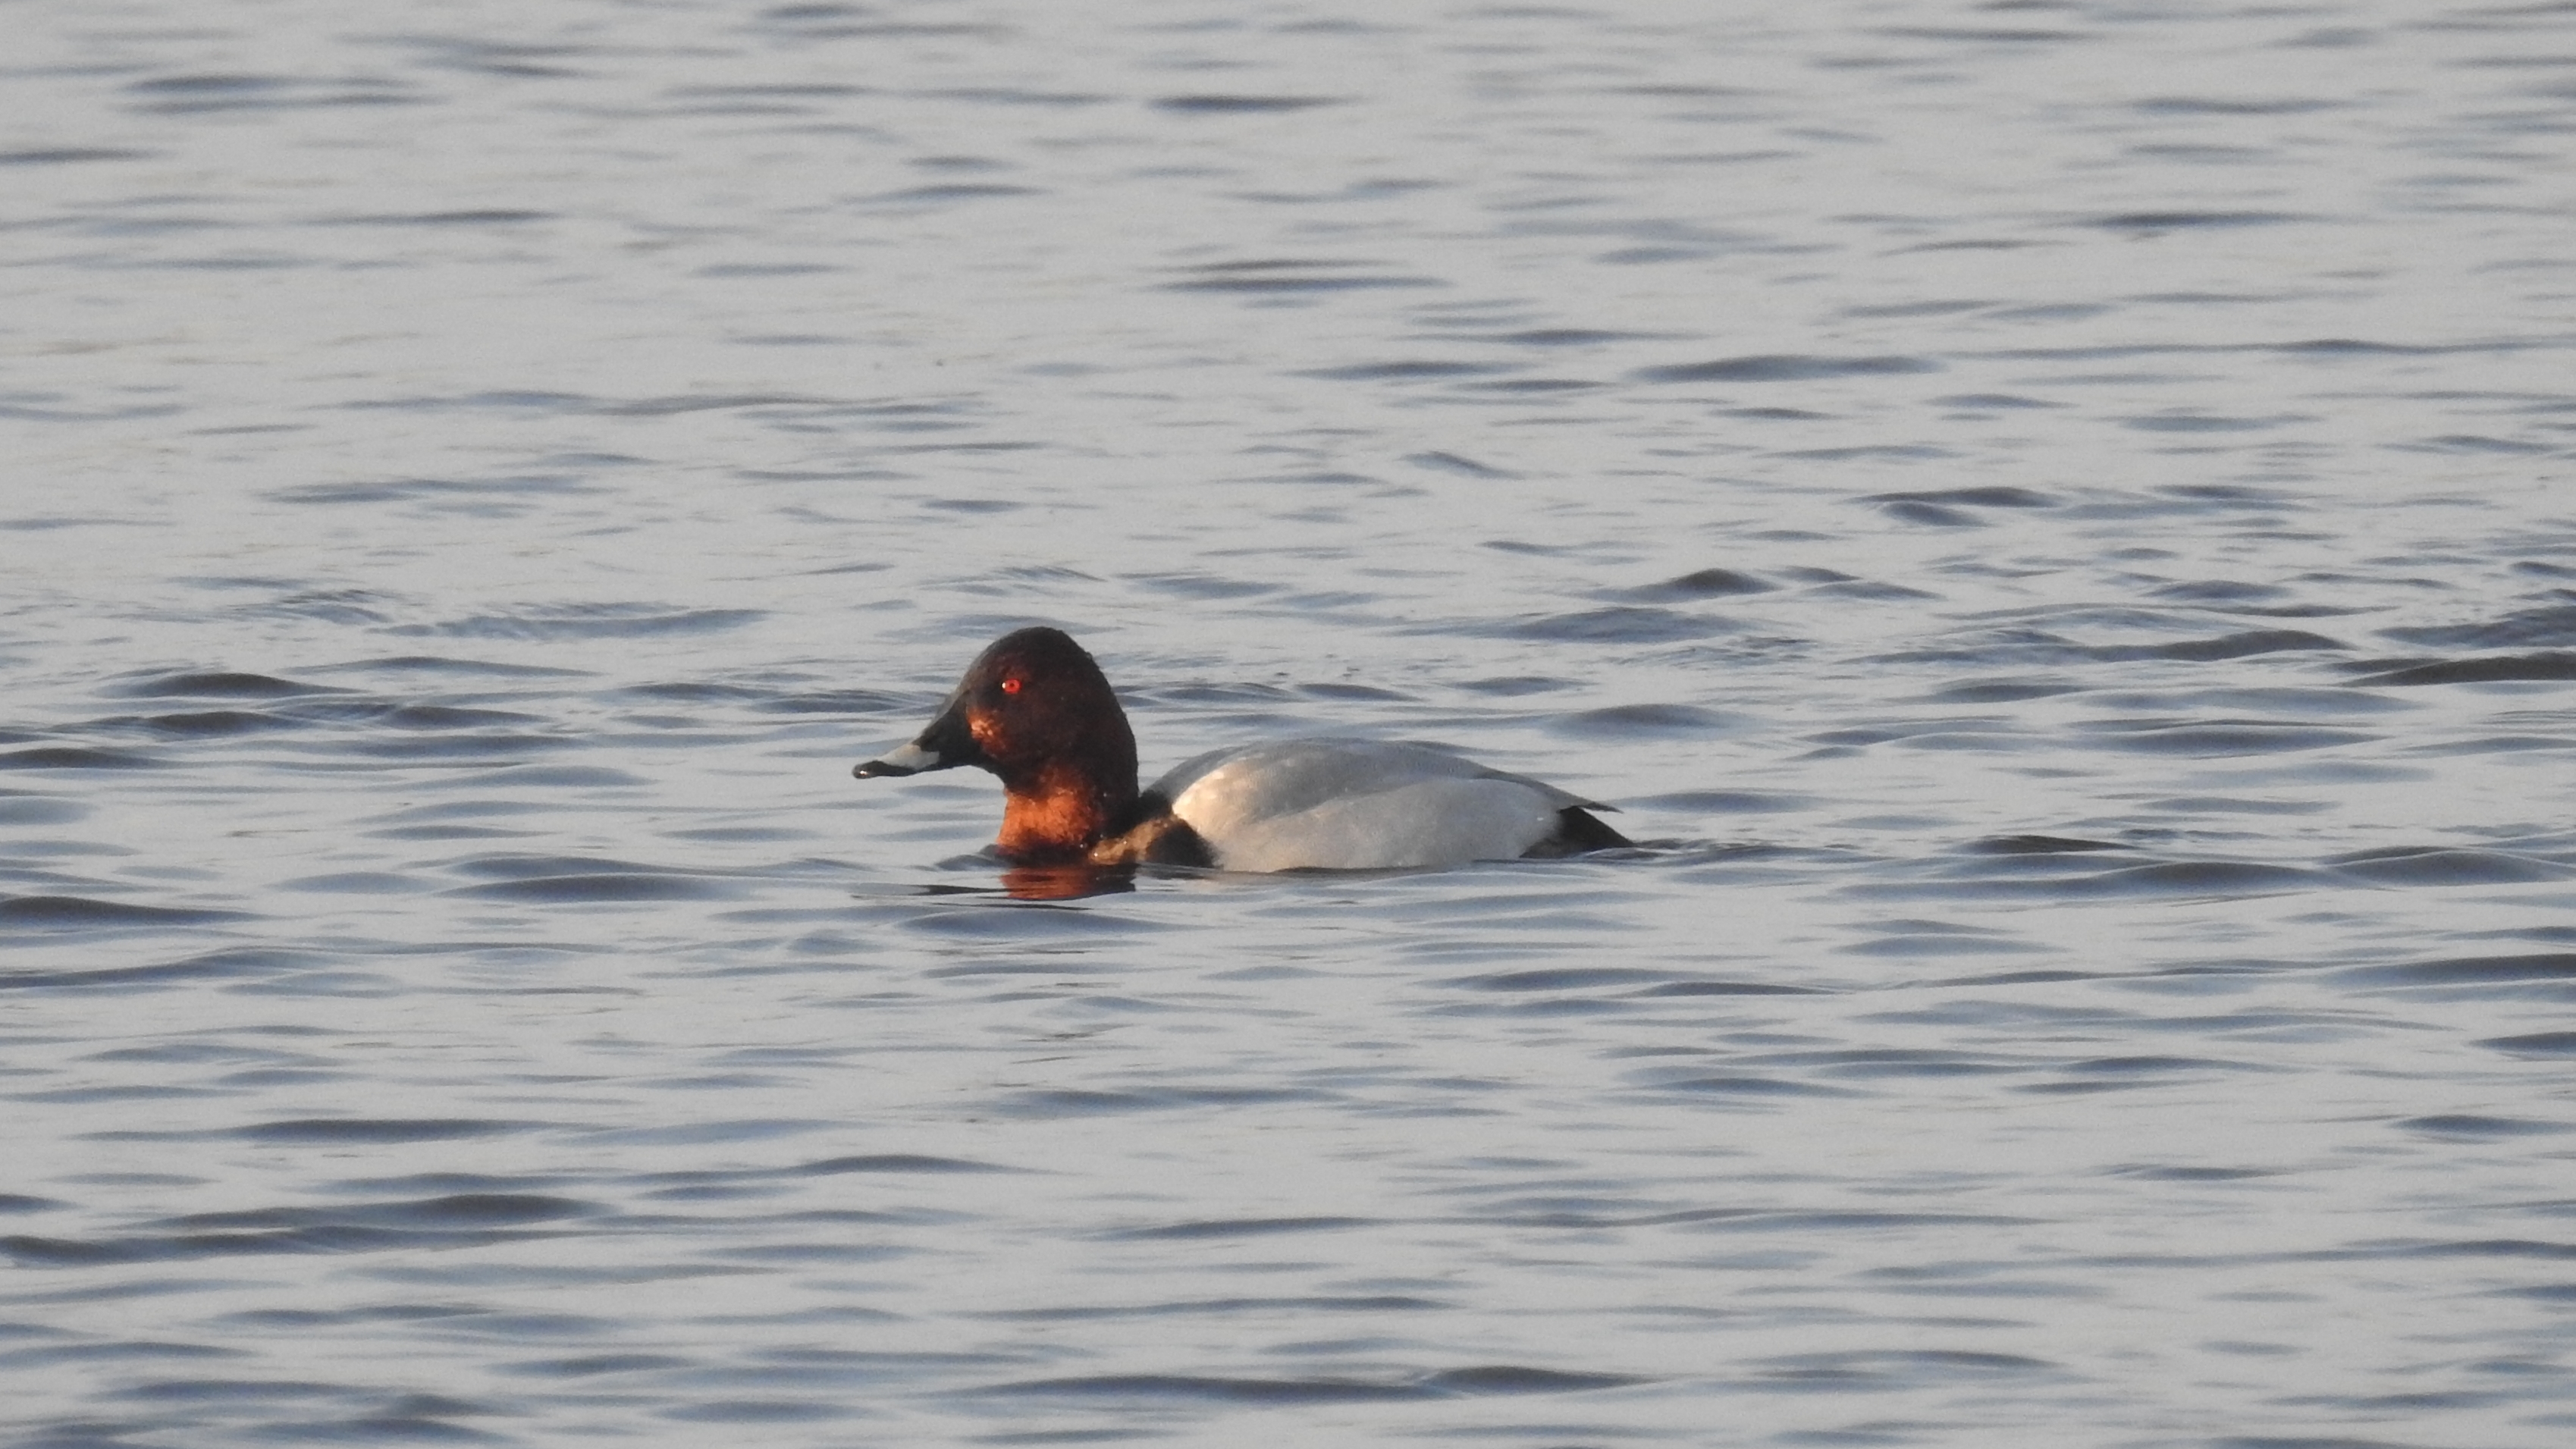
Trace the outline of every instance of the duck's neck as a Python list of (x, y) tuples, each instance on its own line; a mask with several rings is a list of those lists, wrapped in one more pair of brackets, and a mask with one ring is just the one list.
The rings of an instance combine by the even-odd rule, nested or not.
[(1132, 755), (1124, 770), (1086, 769), (1071, 762), (1053, 762), (1024, 778), (1006, 780), (1006, 809), (996, 846), (1003, 857), (1019, 864), (1048, 864), (1082, 860), (1106, 837), (1130, 824), (1138, 797)]

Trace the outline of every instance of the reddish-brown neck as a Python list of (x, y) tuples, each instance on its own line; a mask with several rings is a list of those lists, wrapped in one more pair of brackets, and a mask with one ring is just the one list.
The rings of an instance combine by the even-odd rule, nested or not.
[(1135, 804), (1133, 776), (1123, 781), (1106, 779), (1067, 762), (1055, 762), (1037, 771), (1030, 778), (1006, 781), (1006, 809), (996, 846), (1005, 859), (1025, 865), (1083, 860), (1094, 846), (1120, 824)]

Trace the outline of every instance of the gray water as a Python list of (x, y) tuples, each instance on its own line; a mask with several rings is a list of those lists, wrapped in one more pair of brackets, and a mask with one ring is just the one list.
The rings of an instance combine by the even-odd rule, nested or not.
[[(2576, 1434), (2576, 717), (2576, 12), (2563, 5), (1382, 5), (17, 3), (0, 10), (0, 1262), (0, 1423), (25, 1447), (336, 1443), (2558, 1446)], [(1072, 629), (1124, 691), (1150, 772), (1215, 745), (1317, 731), (1438, 740), (1611, 802), (1639, 850), (1415, 875), (1138, 878), (1132, 891), (1047, 901), (985, 860), (999, 792), (980, 774), (853, 782), (848, 765), (911, 733), (986, 639), (1040, 620)]]

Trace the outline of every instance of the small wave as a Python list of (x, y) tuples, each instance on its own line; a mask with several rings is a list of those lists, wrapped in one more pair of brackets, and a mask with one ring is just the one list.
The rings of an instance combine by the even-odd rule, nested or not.
[(624, 1352), (581, 1355), (568, 1358), (531, 1360), (514, 1363), (493, 1365), (493, 1371), (510, 1375), (580, 1379), (612, 1374), (634, 1373), (691, 1367), (696, 1361), (671, 1355), (642, 1352)]
[(744, 690), (741, 696), (751, 701), (753, 708), (766, 713), (796, 714), (873, 715), (911, 712), (922, 708), (923, 702), (915, 698), (878, 691), (852, 688), (846, 689), (773, 694), (752, 690)]
[(804, 1400), (774, 1399), (715, 1399), (660, 1409), (658, 1417), (682, 1423), (733, 1424), (751, 1425), (803, 1423), (850, 1417), (857, 1411), (843, 1404)]
[(1952, 507), (2027, 509), (2053, 508), (2059, 506), (2059, 500), (2033, 490), (2011, 486), (1981, 486), (1946, 490), (1893, 492), (1867, 496), (1864, 501), (1885, 503), (1896, 502), (1912, 502)]
[[(330, 959), (310, 952), (276, 948), (243, 947), (198, 954), (176, 961), (139, 966), (0, 971), (0, 988), (119, 987), (149, 982), (203, 978), (257, 978), (323, 966)], [(0, 920), (7, 920), (6, 902), (0, 902)]]
[(2348, 681), (2353, 685), (2406, 687), (2438, 684), (2576, 680), (2576, 652), (2551, 651), (2520, 655), (2484, 657), (2387, 666)]
[(1221, 577), (1204, 574), (1141, 574), (1133, 580), (1139, 585), (1160, 592), (1197, 600), (1227, 600), (1255, 597), (1276, 592), (1279, 586), (1261, 581)]
[(2155, 722), (2102, 721), (2079, 726), (2105, 748), (2138, 753), (2209, 757), (2253, 755), (2314, 750), (2372, 741), (2381, 736), (2359, 731), (2306, 724), (2252, 720)]
[(93, 1239), (17, 1235), (0, 1238), (0, 1253), (25, 1266), (74, 1267), (260, 1255), (439, 1249), (488, 1245), (537, 1235), (525, 1229), (594, 1213), (595, 1206), (566, 1199), (522, 1194), (463, 1194), (419, 1201), (312, 1208), (284, 1208), (186, 1215), (152, 1222), (144, 1231)]
[(2512, 1055), (2534, 1058), (2576, 1057), (2576, 1031), (2557, 1031), (2485, 1039), (2476, 1044)]
[(1336, 681), (1320, 681), (1296, 685), (1294, 692), (1301, 697), (1326, 700), (1380, 703), (1411, 701), (1417, 696), (1378, 686)]
[[(1895, 881), (1858, 883), (1846, 888), (1858, 897), (1900, 900), (1958, 895), (2078, 899), (2117, 897), (2203, 896), (2221, 898), (2313, 889), (2336, 878), (2322, 871), (2252, 862), (2213, 860), (2166, 861), (2088, 873), (2049, 868), (2092, 860), (2094, 856), (2009, 855), (1983, 858), (1977, 863), (1956, 862), (1934, 882)], [(2042, 867), (2045, 873), (2031, 874), (2032, 866)]]
[(2494, 1140), (2563, 1133), (2576, 1130), (2576, 1124), (2461, 1113), (2440, 1114), (2404, 1119), (2392, 1124), (2402, 1129), (2433, 1137), (2470, 1140)]
[(2551, 862), (2499, 851), (2437, 847), (2400, 847), (2359, 852), (2331, 858), (2327, 863), (2347, 873), (2376, 883), (2403, 885), (2448, 885), (2522, 883), (2563, 879), (2576, 871)]
[(767, 617), (766, 610), (729, 608), (673, 609), (649, 604), (588, 606), (469, 617), (442, 623), (394, 626), (385, 632), (398, 635), (465, 637), (522, 640), (584, 640), (608, 638), (649, 638), (719, 632), (744, 627)]
[(1753, 575), (1721, 567), (1709, 567), (1651, 584), (1616, 591), (1616, 597), (1640, 603), (1650, 604), (1747, 595), (1774, 591), (1778, 586)]
[(2349, 968), (2337, 973), (2337, 979), (2355, 984), (2441, 987), (2576, 982), (2576, 953), (2537, 953), (2520, 955), (2452, 958), (2389, 965)]
[(2315, 885), (2318, 873), (2298, 868), (2229, 861), (2182, 861), (2135, 867), (2080, 879), (2088, 893), (2131, 895), (2178, 894), (2218, 894), (2229, 895), (2291, 890)]
[(1307, 1217), (1204, 1220), (1125, 1230), (1106, 1235), (1112, 1238), (1130, 1240), (1188, 1240), (1262, 1237), (1280, 1234), (1375, 1226), (1377, 1220), (1353, 1217), (1315, 1216)]
[(237, 710), (211, 710), (183, 712), (145, 717), (135, 722), (144, 730), (164, 738), (181, 739), (219, 738), (306, 727), (308, 721), (277, 713)]
[(1449, 980), (1441, 984), (1471, 990), (1509, 992), (1561, 991), (1630, 986), (1671, 981), (1672, 973), (1640, 968), (1614, 967), (1576, 968), (1560, 967), (1480, 975)]
[(2215, 662), (2274, 652), (2316, 650), (2341, 650), (2348, 647), (2338, 641), (2308, 631), (2291, 629), (2269, 629), (2244, 631), (2208, 639), (2144, 647), (2135, 657), (2118, 650), (2101, 651), (2100, 657), (2111, 660), (2127, 657), (2160, 658), (2197, 662)]
[(987, 1394), (1262, 1404), (1358, 1403), (1432, 1398), (1438, 1395), (1416, 1385), (1321, 1379), (1293, 1380), (1240, 1378), (1166, 1374), (1115, 1374), (1012, 1381), (987, 1386), (979, 1391)]
[(1756, 1099), (1842, 1097), (1859, 1095), (1846, 1089), (1748, 1073), (1717, 1073), (1651, 1083), (1651, 1091), (1735, 1099)]
[(1212, 263), (1185, 269), (1190, 274), (1183, 280), (1164, 284), (1165, 291), (1271, 294), (1438, 286), (1432, 278), (1358, 270), (1366, 264), (1326, 260), (1282, 258), (1238, 262)]
[(149, 158), (160, 153), (138, 149), (95, 147), (55, 147), (0, 151), (0, 166), (37, 166), (77, 164)]
[(1506, 624), (1482, 627), (1473, 631), (1494, 637), (1555, 642), (1642, 643), (1679, 642), (1738, 632), (1741, 626), (1727, 620), (1654, 607), (1628, 605), (1562, 614), (1531, 616)]
[(2152, 234), (2177, 230), (2227, 229), (2286, 224), (2307, 219), (2291, 213), (2251, 210), (2234, 211), (2212, 210), (2169, 210), (2119, 213), (2088, 219), (2077, 224), (2103, 229)]
[(1074, 1321), (1209, 1314), (1267, 1313), (1272, 1312), (1365, 1313), (1448, 1309), (1452, 1304), (1408, 1295), (1316, 1295), (1303, 1297), (1228, 1298), (1113, 1306), (1049, 1307), (988, 1311), (971, 1316), (1017, 1321)]
[(557, 219), (557, 213), (520, 209), (487, 208), (415, 213), (360, 214), (338, 219), (337, 224), (350, 225), (408, 227), (443, 227), (513, 225)]
[(2447, 433), (2426, 438), (2411, 444), (2396, 445), (2414, 451), (2516, 456), (2548, 455), (2560, 451), (2556, 444), (2503, 438), (2483, 434)]
[(950, 202), (1047, 195), (1043, 188), (1008, 183), (986, 182), (947, 182), (914, 186), (878, 194), (865, 200), (876, 202)]
[(2186, 1182), (2227, 1182), (2258, 1179), (2279, 1175), (2287, 1169), (2273, 1168), (2228, 1168), (2199, 1166), (2135, 1165), (2106, 1169), (2107, 1175), (2153, 1181)]
[(1842, 954), (1891, 959), (1924, 959), (1946, 957), (1988, 957), (2007, 954), (2040, 952), (2048, 948), (1983, 932), (1969, 933), (1924, 932), (1898, 934), (1876, 937), (1840, 948)]
[(1949, 1050), (1873, 1048), (1797, 1054), (1799, 1059), (1837, 1076), (1863, 1078), (1949, 1078), (2011, 1074), (2029, 1070), (2024, 1062)]
[(373, 895), (410, 893), (427, 889), (427, 884), (418, 878), (397, 873), (377, 871), (331, 872), (278, 881), (277, 889), (309, 893)]
[(2061, 1366), (2046, 1360), (2011, 1354), (1954, 1350), (1859, 1350), (1844, 1352), (1798, 1354), (1757, 1361), (1753, 1367), (1761, 1380), (1792, 1383), (1803, 1392), (1858, 1392), (1872, 1389), (1922, 1391), (1928, 1383), (1969, 1379), (1985, 1380), (2008, 1375), (2063, 1372)]
[(215, 670), (156, 674), (111, 685), (105, 692), (114, 696), (134, 698), (174, 698), (273, 699), (340, 692), (329, 686), (316, 685), (250, 672)]
[(1413, 359), (1351, 365), (1305, 371), (1297, 375), (1331, 381), (1401, 381), (1458, 377), (1488, 376), (1510, 371), (1506, 365), (1455, 360)]
[(1675, 1218), (1695, 1222), (1709, 1232), (1796, 1233), (1811, 1231), (1871, 1234), (1914, 1228), (2004, 1228), (2033, 1226), (2035, 1219), (1994, 1214), (1888, 1211), (1855, 1209), (1778, 1211), (1720, 1209)]
[(1512, 478), (1516, 474), (1454, 453), (1437, 450), (1407, 455), (1405, 461), (1426, 469), (1452, 473), (1468, 477), (1492, 479)]
[(2256, 418), (2177, 410), (2148, 415), (2134, 416), (2120, 419), (2121, 426), (2140, 431), (2204, 434), (2255, 431), (2279, 426), (2288, 419), (2277, 417)]
[(1629, 739), (1662, 737), (1707, 738), (1724, 730), (1725, 718), (1714, 711), (1683, 704), (1634, 704), (1579, 712), (1559, 719), (1550, 726), (1554, 732), (1581, 738), (1606, 739)]
[(1652, 383), (1811, 381), (1845, 377), (1921, 373), (1939, 371), (1939, 364), (1928, 359), (1900, 356), (1834, 357), (1798, 354), (1763, 354), (1684, 364), (1646, 367), (1629, 374), (1634, 380)]
[(2149, 591), (2151, 597), (2192, 602), (2219, 604), (2265, 602), (2285, 597), (2289, 591), (2280, 586), (2229, 580), (2188, 580), (2162, 585)]
[(2028, 509), (2057, 507), (2057, 501), (2034, 491), (2012, 487), (1981, 487), (1947, 490), (1893, 492), (1866, 496), (1862, 501), (1876, 504), (1889, 517), (1924, 526), (1955, 528), (1984, 527), (1985, 520), (1972, 510), (1992, 508)]
[(449, 1194), (428, 1198), (314, 1208), (301, 1207), (193, 1214), (164, 1220), (167, 1226), (192, 1230), (213, 1229), (303, 1227), (342, 1224), (428, 1228), (512, 1226), (590, 1216), (603, 1210), (596, 1204), (544, 1194), (483, 1191)]
[[(1160, 923), (1117, 916), (1100, 911), (1067, 909), (1033, 902), (1003, 904), (969, 896), (973, 904), (965, 908), (936, 909), (901, 922), (903, 928), (936, 936), (998, 940), (1022, 940), (1057, 947), (1071, 938), (1096, 939), (1172, 929)], [(990, 870), (994, 862), (982, 855), (965, 857), (965, 864), (971, 869)], [(1079, 883), (1079, 873), (1067, 873), (1067, 884)]]
[(840, 400), (822, 396), (776, 393), (692, 393), (640, 398), (619, 402), (594, 404), (592, 410), (605, 416), (658, 418), (699, 412), (734, 411), (757, 408), (833, 409), (842, 405)]
[(736, 1144), (797, 1135), (842, 1125), (834, 1121), (800, 1118), (694, 1120), (668, 1125), (599, 1128), (580, 1133), (580, 1140), (589, 1145), (660, 1146), (688, 1146), (712, 1144)]
[(2269, 653), (2296, 651), (2344, 651), (2349, 645), (2308, 631), (2291, 629), (2248, 630), (2216, 637), (2157, 644), (2085, 645), (2032, 629), (2017, 628), (2000, 632), (1982, 643), (1966, 647), (1907, 650), (1879, 657), (1891, 663), (1958, 663), (1987, 668), (2010, 661), (2017, 664), (2170, 660), (2189, 662), (2217, 662)]
[(2164, 1076), (2176, 1073), (2213, 1070), (2254, 1071), (2263, 1069), (2249, 1063), (2232, 1062), (2221, 1059), (2163, 1055), (2132, 1055), (2086, 1059), (2067, 1063), (2059, 1069), (2077, 1075), (2130, 1077)]
[(459, 1140), (491, 1136), (524, 1130), (534, 1124), (480, 1119), (307, 1118), (268, 1122), (234, 1130), (234, 1135), (252, 1141), (275, 1143), (362, 1143), (389, 1144)]
[(1962, 848), (1969, 853), (1995, 855), (2059, 854), (2106, 851), (2129, 848), (2117, 843), (2033, 834), (1985, 837)]
[(2408, 643), (2440, 647), (2473, 648), (2512, 648), (2534, 646), (2557, 648), (2576, 646), (2576, 603), (2555, 603), (2508, 614), (2490, 622), (2440, 626), (2398, 626), (2381, 631), (2385, 636)]
[(1542, 328), (1522, 330), (1499, 335), (1491, 340), (1518, 346), (1549, 348), (1593, 346), (1629, 340), (1653, 340), (1661, 334), (1627, 332), (1578, 328)]
[(460, 888), (448, 894), (487, 899), (556, 904), (720, 899), (740, 894), (739, 889), (707, 878), (656, 872), (618, 873), (586, 873), (512, 880)]
[(1206, 1088), (1129, 1091), (1054, 1090), (1012, 1093), (1004, 1099), (1003, 1111), (1012, 1116), (1035, 1119), (1071, 1118), (1142, 1111), (1166, 1111), (1202, 1107), (1228, 1107), (1333, 1100), (1336, 1094), (1314, 1089)]
[(1635, 993), (1641, 997), (1753, 996), (1780, 995), (1815, 995), (1830, 994), (1817, 988), (1794, 986), (1765, 982), (1750, 982), (1708, 979), (1674, 982)]
[(0, 792), (0, 826), (27, 826), (65, 824), (80, 820), (91, 814), (91, 807), (72, 800), (17, 792)]
[(801, 1165), (787, 1171), (798, 1176), (829, 1176), (859, 1173), (982, 1173), (1015, 1171), (1010, 1168), (971, 1160), (916, 1154), (875, 1154), (834, 1158)]
[(402, 704), (387, 707), (375, 716), (375, 722), (392, 728), (424, 731), (516, 726), (542, 722), (541, 717), (518, 711), (426, 704)]
[(357, 661), (334, 667), (340, 671), (383, 672), (406, 674), (427, 673), (517, 679), (560, 679), (577, 677), (586, 672), (578, 669), (467, 659), (433, 655), (403, 655)]
[(205, 73), (153, 77), (128, 83), (125, 90), (136, 98), (135, 109), (154, 114), (185, 115), (230, 111), (303, 109), (418, 104), (423, 98), (410, 89), (386, 80), (367, 78), (328, 80), (240, 73)]
[[(574, 855), (497, 854), (472, 857), (457, 863), (454, 868), (463, 874), (507, 881), (557, 878), (581, 875), (619, 876), (662, 873), (658, 867), (611, 858)], [(473, 807), (446, 807), (462, 814)]]
[[(522, 767), (518, 763), (531, 755), (574, 747), (577, 742), (568, 737), (519, 732), (473, 731), (456, 733), (428, 732), (406, 735), (369, 733), (334, 744), (335, 752), (376, 760), (455, 762), (487, 761), (495, 765), (541, 773), (548, 767)], [(589, 784), (641, 783), (623, 772), (568, 765), (559, 769), (576, 777), (597, 776)], [(439, 781), (443, 787), (462, 783), (461, 778)], [(569, 784), (576, 781), (569, 779), (550, 783)]]
[(56, 745), (0, 753), (0, 770), (139, 770), (160, 768), (166, 763), (157, 756), (145, 752), (104, 747)]
[(1628, 799), (1625, 803), (1631, 808), (1687, 812), (1730, 813), (1776, 813), (1808, 809), (1819, 803), (1816, 797), (1783, 793), (1745, 790), (1700, 790)]
[(1490, 1365), (1442, 1371), (1423, 1379), (1425, 1386), (1441, 1392), (1464, 1394), (1520, 1394), (1577, 1392), (1642, 1384), (1652, 1380), (1637, 1376), (1603, 1373), (1572, 1372), (1511, 1365)]
[(1576, 680), (1544, 675), (1508, 675), (1462, 682), (1456, 686), (1463, 690), (1500, 697), (1520, 697), (1538, 694), (1559, 692), (1580, 687)]
[(1941, 406), (1968, 409), (2053, 409), (2065, 405), (2016, 394), (1994, 393), (1971, 393), (1945, 396), (1931, 400)]
[(212, 909), (159, 907), (65, 895), (32, 895), (0, 898), (0, 922), (24, 925), (68, 927), (163, 926), (203, 925), (245, 919), (242, 912)]
[(1636, 1385), (1650, 1380), (1628, 1375), (1560, 1371), (1509, 1365), (1493, 1365), (1449, 1370), (1394, 1382), (1347, 1379), (1268, 1379), (1170, 1374), (1114, 1374), (1015, 1381), (987, 1386), (977, 1393), (1273, 1405), (1389, 1402), (1506, 1394), (1566, 1393)]
[[(599, 789), (632, 787), (651, 783), (643, 776), (598, 766), (566, 765), (550, 766), (513, 764), (439, 781), (440, 788), (466, 788), (503, 793), (527, 789)], [(454, 753), (471, 755), (498, 747), (500, 742), (475, 739), (459, 742)], [(549, 746), (566, 746), (569, 742), (532, 737), (513, 739), (514, 746), (540, 742)], [(442, 751), (435, 745), (421, 752), (434, 756)]]
[(1334, 98), (1313, 96), (1232, 94), (1189, 94), (1158, 98), (1152, 104), (1158, 110), (1191, 115), (1273, 113), (1298, 111), (1338, 104)]
[[(525, 497), (550, 497), (603, 491), (596, 485), (572, 476), (534, 475), (467, 479), (413, 478), (303, 485), (278, 489), (268, 495), (279, 502), (328, 505), (463, 500), (456, 510), (497, 514), (507, 511), (497, 500)], [(345, 605), (334, 611), (354, 617), (349, 621), (374, 622), (383, 616), (364, 609), (349, 609)], [(294, 612), (319, 612), (309, 609)]]

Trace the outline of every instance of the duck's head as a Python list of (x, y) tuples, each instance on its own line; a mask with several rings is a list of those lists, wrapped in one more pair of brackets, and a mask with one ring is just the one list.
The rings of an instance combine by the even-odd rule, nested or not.
[(995, 641), (976, 658), (934, 719), (909, 745), (853, 767), (855, 777), (902, 776), (969, 765), (997, 774), (1013, 796), (1050, 796), (1072, 791), (1113, 809), (1135, 798), (1136, 744), (1122, 709), (1096, 661), (1063, 631), (1043, 626), (1019, 629)]

